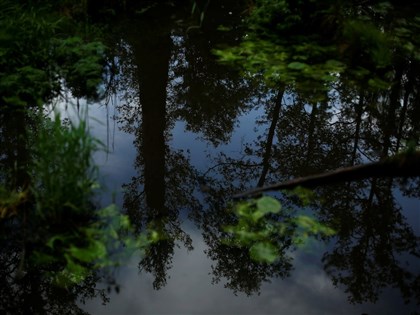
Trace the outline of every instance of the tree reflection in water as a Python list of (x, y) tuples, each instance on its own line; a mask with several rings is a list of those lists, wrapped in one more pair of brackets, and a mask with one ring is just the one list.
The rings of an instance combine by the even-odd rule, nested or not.
[[(418, 145), (420, 133), (420, 101), (418, 62), (399, 63), (393, 73), (395, 82), (390, 89), (380, 92), (362, 85), (358, 86), (345, 77), (331, 86), (327, 96), (298, 90), (295, 86), (285, 85), (280, 88), (267, 87), (258, 76), (245, 78), (235, 71), (219, 64), (211, 51), (221, 42), (234, 43), (239, 36), (217, 32), (211, 23), (219, 13), (209, 9), (203, 33), (188, 32), (172, 17), (173, 7), (159, 7), (156, 12), (160, 18), (156, 20), (152, 9), (139, 21), (131, 21), (122, 29), (120, 41), (114, 41), (121, 74), (114, 83), (115, 91), (125, 93), (124, 101), (118, 107), (117, 118), (123, 132), (134, 134), (137, 154), (134, 164), (137, 173), (124, 184), (124, 209), (130, 217), (138, 234), (149, 226), (159, 232), (161, 240), (148, 248), (148, 255), (138, 263), (140, 269), (153, 274), (155, 290), (166, 285), (176, 246), (181, 243), (189, 250), (194, 249), (191, 238), (181, 224), (187, 216), (200, 228), (207, 247), (206, 254), (212, 261), (213, 283), (226, 282), (225, 286), (237, 293), (242, 292), (248, 295), (259, 293), (263, 283), (275, 278), (285, 279), (293, 274), (293, 253), (296, 249), (290, 237), (280, 235), (274, 240), (279, 248), (279, 256), (274, 264), (259, 263), (251, 259), (247, 248), (229, 245), (223, 240), (232, 236), (223, 228), (235, 224), (237, 218), (230, 210), (231, 196), (240, 191), (298, 177), (385, 158), (410, 147), (408, 140)], [(344, 289), (352, 303), (375, 302), (380, 298), (381, 291), (393, 287), (398, 289), (405, 300), (420, 303), (419, 238), (414, 226), (404, 216), (399, 194), (419, 199), (420, 179), (374, 179), (315, 188), (316, 198), (310, 203), (310, 210), (319, 221), (337, 230), (336, 236), (320, 238), (326, 245), (321, 264), (335, 285)], [(28, 275), (20, 279), (14, 277), (20, 261), (21, 243), (12, 223), (2, 226), (1, 253), (0, 257), (1, 303), (3, 309), (21, 309), (23, 313), (83, 313), (74, 301), (100, 295), (106, 300), (105, 292), (94, 289), (99, 275), (92, 275), (70, 290), (53, 288), (43, 269), (27, 267)], [(174, 148), (171, 131), (179, 120), (208, 147), (208, 170), (191, 159), (188, 152)], [(2, 117), (1, 132), (1, 181), (5, 182), (3, 169), (12, 169), (15, 161), (24, 164), (25, 155), (13, 129), (19, 126)], [(222, 146), (231, 142), (239, 118), (254, 110), (259, 113), (254, 140), (243, 141), (240, 152), (231, 152)], [(298, 199), (278, 193), (278, 197), (289, 213), (271, 217), (280, 221), (294, 216), (303, 205)], [(222, 12), (242, 11), (234, 7)]]
[[(418, 79), (414, 70), (415, 64), (405, 64), (403, 70), (395, 72), (395, 80), (404, 80), (405, 84), (396, 84), (388, 91), (379, 92), (363, 86), (354, 86), (345, 77), (330, 88), (332, 92), (322, 96), (318, 93), (301, 92), (292, 86), (285, 86), (283, 91), (267, 88), (257, 77), (245, 79), (217, 64), (213, 56), (208, 53), (217, 43), (211, 31), (198, 36), (193, 33), (181, 33), (166, 15), (167, 24), (141, 25), (142, 35), (130, 35), (124, 39), (131, 50), (131, 59), (121, 60), (123, 68), (134, 69), (131, 77), (122, 88), (133, 93), (119, 109), (119, 119), (125, 131), (136, 134), (135, 145), (138, 153), (135, 164), (138, 174), (126, 186), (124, 205), (139, 231), (149, 224), (159, 228), (165, 238), (151, 248), (149, 257), (140, 262), (140, 268), (155, 274), (155, 289), (165, 285), (177, 240), (192, 250), (191, 238), (183, 231), (180, 218), (185, 210), (201, 230), (208, 249), (207, 254), (213, 262), (213, 282), (227, 280), (226, 286), (236, 292), (258, 293), (262, 283), (274, 277), (286, 278), (290, 275), (293, 264), (290, 253), (294, 248), (289, 238), (279, 240), (282, 254), (274, 265), (260, 264), (250, 259), (247, 249), (228, 245), (220, 240), (229, 236), (222, 227), (235, 223), (236, 217), (226, 210), (233, 194), (253, 187), (380, 159), (398, 152), (406, 145), (408, 138), (418, 143), (420, 120), (417, 103), (419, 92), (414, 84)], [(406, 195), (418, 197), (419, 179), (395, 180), (372, 179), (315, 189), (318, 199), (312, 201), (311, 208), (317, 220), (333, 227), (337, 232), (337, 236), (320, 239), (329, 244), (322, 260), (325, 270), (336, 285), (344, 288), (353, 303), (375, 302), (384, 288), (397, 287), (404, 298), (419, 301), (419, 274), (415, 263), (419, 253), (419, 240), (410, 224), (404, 217), (396, 196), (401, 189)], [(200, 135), (200, 139), (213, 148), (208, 155), (213, 164), (206, 170), (198, 170), (186, 152), (171, 148), (171, 131), (177, 119), (185, 121), (186, 129)], [(258, 122), (258, 133), (254, 142), (243, 142), (240, 153), (231, 154), (218, 150), (221, 144), (230, 142), (236, 119), (258, 105), (261, 116)], [(286, 208), (297, 209), (302, 205), (294, 198), (278, 195)], [(398, 127), (389, 125), (390, 117), (396, 117)], [(402, 107), (388, 106), (387, 101), (395, 105), (396, 96)], [(413, 81), (405, 81), (409, 76)]]

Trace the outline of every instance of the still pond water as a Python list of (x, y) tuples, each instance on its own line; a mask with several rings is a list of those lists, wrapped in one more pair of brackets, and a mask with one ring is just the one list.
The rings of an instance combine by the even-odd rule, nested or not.
[[(348, 111), (360, 97), (332, 92), (329, 104), (313, 104), (302, 99), (291, 90), (284, 93), (280, 108), (276, 106), (277, 91), (269, 89), (257, 80), (244, 79), (236, 72), (217, 63), (211, 51), (223, 42), (235, 43), (236, 38), (217, 31), (185, 31), (176, 16), (161, 16), (160, 21), (154, 17), (146, 22), (126, 22), (114, 48), (119, 52), (114, 62), (119, 71), (114, 81), (107, 105), (91, 105), (89, 111), (91, 132), (108, 146), (109, 152), (96, 155), (104, 183), (110, 193), (104, 194), (102, 202), (106, 204), (115, 200), (139, 230), (154, 218), (163, 218), (172, 240), (156, 245), (148, 258), (133, 257), (128, 264), (115, 271), (119, 292), (112, 291), (105, 306), (102, 299), (88, 300), (81, 308), (92, 314), (175, 314), (194, 313), (211, 314), (409, 314), (415, 312), (417, 306), (419, 263), (412, 249), (417, 246), (420, 233), (419, 199), (406, 197), (416, 183), (410, 181), (401, 185), (396, 181), (370, 181), (320, 188), (317, 193), (323, 201), (305, 210), (317, 218), (337, 223), (338, 233), (336, 237), (323, 241), (314, 241), (302, 248), (284, 247), (284, 256), (272, 266), (255, 263), (246, 256), (246, 251), (228, 247), (219, 240), (225, 235), (222, 228), (230, 219), (224, 208), (233, 193), (265, 184), (363, 162), (377, 157), (369, 145), (381, 135), (375, 124), (364, 119), (355, 135), (356, 122)], [(299, 203), (295, 200), (278, 195), (286, 207), (299, 211)]]
[[(115, 270), (115, 279), (119, 289), (110, 291), (106, 304), (98, 297), (79, 304), (82, 309), (91, 314), (415, 314), (419, 300), (419, 262), (420, 208), (418, 179), (404, 181), (376, 179), (323, 187), (316, 190), (318, 198), (311, 206), (303, 207), (297, 198), (278, 194), (284, 208), (309, 214), (324, 222), (334, 222), (337, 236), (323, 240), (312, 240), (307, 246), (295, 248), (290, 244), (284, 244), (281, 258), (272, 265), (259, 264), (248, 258), (246, 250), (229, 247), (220, 240), (226, 235), (222, 228), (233, 219), (225, 209), (233, 194), (254, 187), (378, 159), (384, 151), (378, 140), (384, 137), (383, 125), (367, 110), (358, 116), (353, 110), (363, 97), (357, 90), (332, 90), (329, 102), (310, 102), (290, 89), (280, 96), (282, 103), (276, 102), (280, 92), (269, 88), (256, 78), (245, 78), (235, 71), (218, 63), (211, 51), (224, 43), (234, 44), (239, 38), (235, 32), (218, 32), (215, 27), (203, 31), (193, 28), (186, 30), (181, 16), (160, 10), (158, 15), (136, 21), (123, 22), (114, 42), (116, 72), (109, 87), (107, 104), (90, 104), (89, 111), (91, 133), (107, 145), (109, 153), (99, 152), (95, 156), (106, 191), (102, 197), (103, 206), (115, 201), (124, 213), (128, 214), (137, 230), (141, 231), (151, 220), (162, 220), (170, 239), (154, 245), (149, 257), (133, 256), (127, 265)], [(236, 16), (235, 9), (220, 9), (214, 16)], [(212, 12), (206, 18), (211, 25)], [(399, 141), (397, 134), (392, 143)]]

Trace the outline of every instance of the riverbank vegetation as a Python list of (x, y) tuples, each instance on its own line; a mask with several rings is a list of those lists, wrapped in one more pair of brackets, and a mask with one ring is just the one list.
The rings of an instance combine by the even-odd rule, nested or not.
[[(101, 29), (88, 23), (87, 1), (15, 1), (1, 0), (0, 5), (0, 119), (3, 123), (0, 127), (0, 223), (2, 231), (0, 238), (2, 250), (0, 257), (3, 267), (0, 277), (2, 281), (2, 296), (23, 296), (31, 293), (24, 287), (36, 277), (39, 284), (39, 290), (44, 292), (36, 303), (26, 305), (28, 313), (37, 313), (35, 305), (60, 303), (56, 298), (48, 298), (51, 288), (58, 286), (75, 293), (82, 288), (89, 289), (98, 273), (117, 265), (135, 250), (142, 250), (157, 236), (149, 231), (137, 237), (131, 236), (131, 223), (113, 204), (102, 208), (96, 196), (100, 190), (97, 169), (93, 162), (93, 154), (105, 147), (91, 136), (83, 113), (88, 111), (78, 107), (79, 117), (77, 121), (64, 122), (59, 113), (54, 110), (57, 103), (84, 98), (95, 100), (101, 99), (100, 86), (106, 66), (106, 47), (100, 40)], [(2, 310), (14, 309), (13, 303), (2, 301)], [(71, 100), (66, 100), (66, 95), (71, 95)]]

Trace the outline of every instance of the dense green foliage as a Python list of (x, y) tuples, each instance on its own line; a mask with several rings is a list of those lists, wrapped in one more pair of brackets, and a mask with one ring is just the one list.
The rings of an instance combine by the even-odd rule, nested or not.
[(420, 43), (419, 33), (420, 27), (420, 18), (415, 14), (416, 10), (405, 9), (387, 1), (372, 1), (368, 4), (359, 1), (323, 0), (319, 1), (307, 0), (303, 1), (265, 0), (257, 0), (251, 10), (247, 25), (249, 30), (240, 46), (217, 52), (223, 61), (237, 64), (249, 71), (262, 73), (270, 83), (281, 82), (294, 85), (298, 90), (313, 93), (319, 90), (327, 90), (332, 87), (329, 83), (344, 79), (360, 85), (368, 85), (372, 88), (388, 88), (392, 82), (395, 63), (408, 62), (420, 62), (418, 50)]
[(104, 47), (99, 41), (87, 41), (82, 38), (87, 34), (79, 31), (76, 22), (65, 16), (61, 16), (46, 5), (30, 6), (6, 0), (1, 0), (0, 5), (0, 105), (2, 107), (9, 105), (32, 106), (41, 105), (59, 95), (66, 88), (70, 89), (76, 97), (86, 96), (91, 97), (97, 97), (97, 87), (100, 82), (103, 67)]

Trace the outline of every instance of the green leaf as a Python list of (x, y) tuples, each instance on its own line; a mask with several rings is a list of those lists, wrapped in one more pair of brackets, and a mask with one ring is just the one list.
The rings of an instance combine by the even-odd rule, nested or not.
[(310, 217), (305, 215), (301, 215), (296, 217), (296, 224), (300, 227), (309, 231), (312, 231), (316, 221), (314, 220)]
[(292, 62), (290, 63), (289, 63), (287, 67), (290, 69), (295, 70), (302, 70), (307, 67), (307, 64), (299, 62)]
[(257, 209), (265, 214), (268, 213), (279, 213), (281, 209), (281, 205), (279, 201), (276, 199), (271, 197), (265, 196), (260, 198), (257, 201)]
[(318, 234), (320, 235), (331, 236), (337, 233), (336, 232), (335, 230), (316, 220), (308, 216), (304, 215), (301, 215), (296, 217), (295, 222), (300, 228), (304, 230), (304, 233)]
[(70, 247), (69, 251), (71, 255), (72, 256), (83, 262), (87, 262), (89, 263), (95, 261), (93, 260), (101, 259), (105, 257), (107, 253), (106, 248), (104, 244), (98, 241), (91, 241), (88, 247), (83, 248), (75, 247), (74, 246)]
[(240, 217), (248, 216), (250, 212), (250, 204), (247, 202), (243, 203), (241, 203), (237, 205), (235, 210), (236, 214)]
[(235, 232), (238, 242), (243, 245), (249, 245), (256, 240), (258, 240), (259, 236), (258, 233), (256, 233), (244, 230), (236, 230)]
[(257, 208), (251, 215), (252, 220), (255, 222), (257, 221), (269, 213), (277, 213), (280, 211), (281, 207), (280, 203), (275, 199), (271, 197), (264, 196), (256, 201)]
[(157, 231), (153, 230), (151, 231), (150, 232), (149, 238), (150, 242), (154, 243), (158, 242), (161, 238), (160, 234)]
[(52, 237), (51, 237), (48, 241), (46, 245), (51, 248), (54, 248), (54, 244), (56, 240), (59, 240), (64, 242), (66, 241), (66, 237), (63, 235), (57, 235)]
[(273, 244), (266, 242), (260, 242), (255, 244), (250, 248), (250, 252), (251, 258), (259, 262), (272, 263), (278, 258), (278, 252), (276, 248)]

